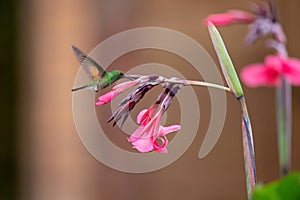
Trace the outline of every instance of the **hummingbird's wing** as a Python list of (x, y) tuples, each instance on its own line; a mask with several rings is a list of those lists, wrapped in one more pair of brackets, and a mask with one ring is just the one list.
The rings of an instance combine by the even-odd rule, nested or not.
[(85, 71), (88, 75), (91, 80), (96, 80), (100, 78), (100, 77), (104, 77), (107, 73), (104, 70), (99, 64), (76, 47), (72, 45), (72, 47), (73, 51), (77, 58), (77, 59), (80, 63)]

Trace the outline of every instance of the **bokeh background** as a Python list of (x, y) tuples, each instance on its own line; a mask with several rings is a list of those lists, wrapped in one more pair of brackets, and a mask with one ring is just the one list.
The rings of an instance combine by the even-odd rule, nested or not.
[[(223, 132), (213, 151), (201, 161), (197, 155), (209, 122), (210, 110), (210, 101), (206, 89), (196, 88), (201, 109), (201, 119), (201, 126), (194, 142), (184, 155), (171, 165), (161, 170), (146, 174), (129, 174), (110, 169), (93, 158), (80, 142), (72, 117), (72, 95), (70, 91), (79, 66), (70, 48), (71, 44), (75, 44), (87, 52), (91, 51), (98, 43), (115, 34), (132, 28), (149, 26), (169, 28), (184, 33), (200, 43), (212, 56), (217, 61), (206, 29), (201, 22), (210, 13), (218, 13), (233, 8), (249, 10), (250, 1), (230, 0), (225, 1), (215, 0), (166, 0), (162, 1), (114, 0), (90, 0), (86, 1), (72, 0), (26, 0), (0, 1), (0, 39), (1, 43), (0, 66), (1, 109), (0, 131), (0, 199), (44, 200), (121, 199), (127, 200), (138, 199), (163, 199), (167, 200), (184, 199), (246, 199), (246, 194), (241, 137), (240, 112), (238, 102), (228, 94), (227, 116)], [(274, 88), (263, 88), (251, 89), (244, 87), (253, 126), (256, 155), (257, 175), (259, 181), (263, 183), (271, 181), (279, 177), (274, 96)], [(246, 26), (234, 26), (220, 29), (238, 71), (247, 64), (262, 61), (265, 55), (271, 52), (265, 48), (261, 41), (250, 47), (245, 46), (243, 42), (247, 30)], [(199, 79), (199, 74), (194, 73), (190, 65), (185, 61), (169, 53), (149, 50), (129, 53), (114, 62), (111, 67), (123, 66), (127, 69), (148, 62), (157, 62), (171, 66), (183, 73), (188, 79)], [(291, 56), (300, 57), (299, 41), (300, 23), (300, 0), (277, 0), (281, 22), (288, 37), (288, 49)], [(293, 143), (292, 170), (300, 170), (300, 111), (300, 88), (293, 88)], [(124, 136), (115, 138), (120, 145), (127, 142)], [(176, 113), (176, 101), (172, 108)]]

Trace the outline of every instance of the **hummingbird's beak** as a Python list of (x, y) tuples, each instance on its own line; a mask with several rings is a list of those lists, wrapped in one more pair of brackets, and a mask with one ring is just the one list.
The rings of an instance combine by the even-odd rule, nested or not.
[(123, 78), (126, 78), (133, 81), (133, 80), (137, 79), (135, 78), (130, 76), (124, 75)]

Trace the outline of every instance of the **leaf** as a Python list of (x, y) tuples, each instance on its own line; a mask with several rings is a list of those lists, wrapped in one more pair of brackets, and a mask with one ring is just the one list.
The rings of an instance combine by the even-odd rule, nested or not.
[(281, 179), (271, 183), (264, 186), (260, 186), (256, 187), (255, 191), (254, 191), (252, 200), (299, 200), (300, 198), (300, 173), (291, 173), (291, 174)]
[(208, 28), (211, 39), (218, 57), (221, 67), (227, 83), (229, 87), (237, 98), (241, 98), (244, 94), (240, 82), (233, 64), (227, 51), (224, 43), (216, 27), (210, 22), (208, 22)]

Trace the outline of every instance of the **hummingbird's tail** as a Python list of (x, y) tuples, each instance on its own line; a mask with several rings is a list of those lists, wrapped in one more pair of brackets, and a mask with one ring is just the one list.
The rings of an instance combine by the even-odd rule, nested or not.
[(76, 91), (90, 87), (87, 85), (82, 86), (77, 88), (72, 88), (71, 90), (72, 92)]

